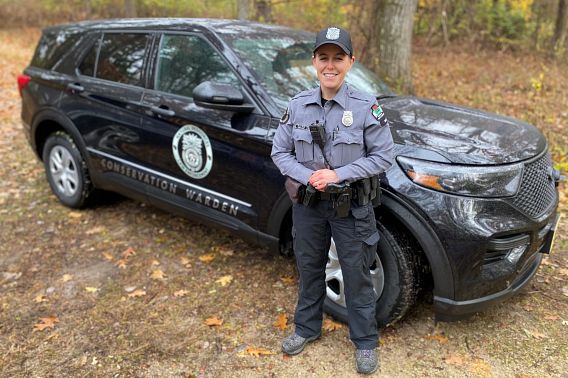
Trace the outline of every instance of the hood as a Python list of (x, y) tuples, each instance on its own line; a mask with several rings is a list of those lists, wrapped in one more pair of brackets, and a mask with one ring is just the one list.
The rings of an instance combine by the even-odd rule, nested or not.
[(538, 154), (546, 148), (546, 140), (540, 131), (531, 125), (515, 119), (464, 107), (413, 97), (397, 97), (381, 100), (381, 104), (391, 124), (394, 142), (398, 144), (423, 148), (432, 150), (442, 155), (453, 163), (468, 164), (484, 164), (489, 165), (511, 163), (530, 158)]

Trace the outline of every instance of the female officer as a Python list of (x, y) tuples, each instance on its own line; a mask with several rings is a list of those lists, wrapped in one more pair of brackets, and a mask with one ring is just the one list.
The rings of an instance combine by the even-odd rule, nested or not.
[[(317, 33), (312, 60), (319, 82), (319, 87), (302, 92), (292, 98), (275, 135), (271, 156), (282, 174), (304, 185), (317, 194), (311, 200), (293, 204), (293, 226), (294, 248), (299, 274), (299, 296), (294, 319), (295, 332), (282, 342), (282, 351), (290, 355), (301, 353), (307, 343), (320, 337), (323, 314), (323, 305), (326, 295), (325, 270), (331, 237), (334, 238), (344, 280), (350, 337), (356, 348), (355, 356), (357, 371), (361, 373), (373, 373), (378, 367), (377, 345), (378, 335), (375, 317), (375, 297), (369, 268), (373, 261), (379, 236), (372, 206), (364, 191), (356, 191), (371, 178), (387, 170), (392, 164), (393, 141), (386, 118), (374, 96), (354, 90), (345, 83), (345, 77), (355, 60), (349, 33), (342, 28), (330, 27)], [(338, 212), (338, 195), (328, 189), (338, 186), (329, 184), (348, 184), (351, 191), (350, 210)]]

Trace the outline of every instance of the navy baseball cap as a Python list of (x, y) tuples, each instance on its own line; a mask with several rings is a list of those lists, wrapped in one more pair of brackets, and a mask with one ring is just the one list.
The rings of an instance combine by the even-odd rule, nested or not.
[(336, 27), (330, 27), (322, 30), (317, 34), (316, 39), (315, 45), (313, 51), (315, 53), (317, 49), (321, 46), (325, 44), (334, 44), (340, 47), (347, 55), (352, 56), (353, 52), (352, 44), (350, 35), (348, 31), (344, 29)]

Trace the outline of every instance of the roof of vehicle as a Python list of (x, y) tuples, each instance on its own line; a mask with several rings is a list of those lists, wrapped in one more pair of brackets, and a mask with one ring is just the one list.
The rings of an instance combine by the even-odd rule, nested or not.
[(51, 26), (44, 29), (47, 32), (57, 32), (61, 31), (78, 32), (93, 30), (126, 29), (172, 30), (177, 31), (188, 31), (188, 28), (193, 28), (206, 29), (216, 33), (222, 34), (257, 35), (261, 34), (282, 35), (303, 35), (307, 37), (313, 36), (309, 33), (283, 26), (249, 21), (224, 19), (174, 18), (136, 18), (134, 19), (122, 19), (92, 20), (75, 23)]

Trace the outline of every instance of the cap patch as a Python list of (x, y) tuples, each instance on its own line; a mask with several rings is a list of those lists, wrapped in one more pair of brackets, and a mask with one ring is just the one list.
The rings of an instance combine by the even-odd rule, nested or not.
[(335, 27), (331, 27), (327, 29), (326, 38), (330, 40), (336, 40), (339, 38), (340, 34), (340, 29), (339, 29)]

